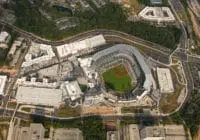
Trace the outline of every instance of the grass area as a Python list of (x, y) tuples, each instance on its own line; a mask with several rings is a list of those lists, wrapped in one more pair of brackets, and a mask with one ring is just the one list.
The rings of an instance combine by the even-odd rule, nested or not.
[(171, 66), (174, 71), (175, 73), (176, 71), (177, 77), (181, 83), (182, 82), (184, 85), (186, 82), (186, 81), (183, 75), (182, 70), (180, 70), (178, 69), (182, 67), (178, 65), (174, 65), (172, 66)]
[(82, 92), (86, 92), (88, 88), (87, 85), (83, 85), (79, 84), (80, 88)]
[(24, 111), (29, 112), (31, 111), (31, 108), (27, 107), (24, 107), (20, 110)]
[(180, 94), (183, 87), (177, 83), (174, 85), (175, 91), (174, 93), (163, 93), (160, 101), (159, 108), (162, 113), (168, 113), (172, 112), (177, 108), (179, 104), (178, 104), (177, 100)]
[(45, 4), (43, 4), (42, 9), (43, 10), (47, 13), (53, 18), (51, 19), (55, 19), (64, 17), (68, 17), (72, 16), (72, 11), (68, 10), (64, 10), (63, 8), (63, 10), (57, 6), (53, 6)]
[(105, 140), (106, 138), (106, 134), (105, 127), (104, 127), (102, 118), (98, 117), (93, 117), (78, 119), (68, 120), (64, 120), (50, 119), (42, 117), (34, 117), (33, 115), (33, 119), (32, 117), (34, 123), (42, 123), (46, 129), (47, 129), (51, 127), (58, 128), (80, 128), (78, 129), (82, 130), (84, 139), (87, 140)]
[(141, 121), (142, 120), (138, 120), (133, 118), (122, 117), (120, 125), (122, 126), (120, 127), (126, 126), (124, 125), (135, 124), (142, 124), (148, 126), (158, 125), (158, 120), (156, 119), (145, 119)]
[(9, 126), (8, 124), (0, 124), (0, 140), (7, 140), (7, 137)]
[(184, 87), (183, 85), (179, 84), (179, 81), (178, 83), (177, 78), (174, 72), (175, 71), (171, 71), (171, 75), (173, 80), (174, 90), (174, 92), (172, 93), (162, 93), (162, 95), (160, 101), (159, 108), (162, 113), (169, 113), (174, 111), (179, 105), (179, 103), (177, 101), (179, 96), (181, 92)]
[(182, 107), (179, 111), (165, 118), (163, 121), (164, 124), (175, 124), (173, 123), (180, 124), (184, 124), (185, 127), (189, 129), (190, 129), (191, 135), (193, 138), (193, 140), (195, 136), (198, 132), (200, 123), (200, 92), (197, 90), (193, 90), (190, 94), (190, 95), (186, 103)]
[(15, 109), (17, 105), (15, 102), (8, 102), (8, 103), (7, 107), (10, 108)]
[(143, 113), (143, 109), (139, 108), (131, 107), (122, 107), (121, 110), (122, 113)]
[(124, 65), (120, 64), (122, 65), (119, 65), (115, 67), (110, 69), (103, 73), (103, 77), (105, 84), (106, 88), (108, 89), (115, 90), (121, 92), (123, 92), (130, 91), (133, 87), (131, 83), (131, 79)]
[(36, 7), (41, 7), (41, 2), (36, 0), (34, 8), (27, 0), (13, 0), (16, 4), (11, 7), (15, 12), (17, 19), (15, 25), (29, 32), (32, 32), (42, 37), (52, 40), (58, 40), (86, 31), (99, 28), (108, 29), (118, 30), (144, 39), (164, 46), (169, 48), (174, 49), (179, 40), (182, 31), (174, 26), (160, 27), (154, 26), (144, 22), (135, 22), (127, 21), (128, 15), (128, 11), (120, 5), (112, 3), (109, 3), (104, 6), (100, 8), (95, 12), (92, 12), (88, 10), (83, 12), (77, 12), (72, 16), (77, 18), (82, 19), (79, 26), (66, 30), (61, 30), (63, 31), (58, 30), (54, 22), (48, 20), (43, 17)]
[(74, 108), (67, 107), (63, 107), (64, 108), (60, 108), (58, 111), (58, 112), (57, 116), (60, 117), (71, 117), (80, 116), (81, 110), (81, 108), (80, 107)]
[(0, 122), (10, 122), (11, 118), (9, 117), (0, 117)]
[(20, 122), (20, 126), (25, 127), (29, 127), (32, 122), (33, 124), (32, 120), (27, 120), (21, 119)]
[(138, 2), (138, 0), (129, 0), (129, 2), (131, 6), (132, 9), (133, 7), (133, 9), (136, 14), (140, 12), (141, 11), (143, 7), (141, 3)]
[(133, 124), (139, 124), (139, 121), (133, 119), (131, 120), (124, 119), (123, 121), (122, 119), (120, 123), (121, 127), (122, 127), (126, 125)]

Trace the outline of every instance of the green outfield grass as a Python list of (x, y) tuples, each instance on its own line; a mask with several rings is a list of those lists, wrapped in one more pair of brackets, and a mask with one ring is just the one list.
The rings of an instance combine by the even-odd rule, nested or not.
[(107, 89), (116, 90), (114, 91), (122, 92), (129, 91), (133, 89), (133, 87), (131, 83), (131, 78), (128, 73), (125, 67), (121, 64), (122, 65), (119, 65), (103, 73), (103, 77), (105, 85)]

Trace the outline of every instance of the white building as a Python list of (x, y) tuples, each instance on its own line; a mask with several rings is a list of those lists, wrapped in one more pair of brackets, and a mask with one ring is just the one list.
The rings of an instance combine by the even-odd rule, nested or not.
[(4, 88), (6, 83), (7, 77), (8, 76), (5, 76), (1, 75), (0, 78), (0, 95), (3, 95), (4, 93)]
[(10, 34), (4, 31), (5, 32), (1, 32), (0, 35), (0, 48), (8, 48), (7, 42), (8, 43), (11, 37)]
[(81, 52), (86, 51), (98, 46), (103, 45), (107, 42), (105, 40), (103, 36), (104, 35), (98, 35), (84, 40), (78, 41), (68, 44), (61, 45), (56, 47), (57, 49), (58, 54), (60, 58), (66, 57), (72, 55), (79, 53), (83, 53)]
[(60, 104), (62, 104), (62, 90), (60, 89), (53, 89), (45, 88), (31, 87), (19, 86), (17, 90), (16, 97), (17, 104), (18, 103), (26, 104), (41, 105), (50, 106), (59, 107)]
[(81, 97), (83, 94), (79, 86), (77, 81), (68, 82), (68, 81), (64, 83), (64, 86), (67, 93), (71, 100), (72, 101), (74, 101), (80, 98), (81, 98)]
[(157, 68), (157, 73), (159, 85), (161, 93), (170, 93), (174, 92), (173, 82), (172, 79), (170, 70), (167, 68)]
[(44, 137), (45, 133), (45, 129), (42, 124), (38, 123), (32, 123), (31, 122), (30, 127), (27, 127), (15, 126), (15, 130), (13, 131), (14, 133), (12, 135), (12, 140), (42, 140), (46, 139)]
[(27, 67), (32, 65), (35, 64), (43, 63), (43, 62), (51, 60), (54, 56), (55, 58), (55, 53), (54, 53), (52, 48), (51, 45), (49, 45), (34, 43), (32, 41), (32, 44), (28, 52), (25, 57), (25, 62), (23, 62), (22, 67)]
[(158, 23), (163, 22), (174, 22), (175, 20), (175, 18), (173, 14), (169, 8), (167, 7), (147, 7), (149, 6), (145, 7), (139, 14), (139, 17), (142, 19), (149, 21), (158, 22)]
[(81, 66), (86, 76), (90, 79), (97, 79), (98, 75), (98, 74), (95, 70), (91, 68), (92, 57), (88, 57), (90, 58), (85, 58), (81, 59), (83, 58), (78, 58), (79, 63), (80, 61), (80, 66)]
[(8, 53), (8, 55), (12, 55), (10, 56), (14, 55), (18, 47), (20, 47), (22, 45), (22, 41), (25, 39), (22, 38), (17, 38), (17, 40), (15, 40), (10, 49)]
[(48, 79), (44, 78), (42, 80), (44, 81), (40, 82), (38, 82), (37, 83), (36, 78), (32, 77), (30, 81), (28, 81), (27, 82), (26, 77), (22, 77), (22, 78), (17, 79), (16, 85), (19, 86), (30, 86), (41, 87), (56, 88), (57, 87), (57, 83), (55, 82), (50, 83), (49, 84)]

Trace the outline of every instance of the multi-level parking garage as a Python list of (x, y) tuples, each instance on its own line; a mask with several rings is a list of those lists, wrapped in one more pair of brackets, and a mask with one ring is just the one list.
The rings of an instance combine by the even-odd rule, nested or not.
[(140, 98), (144, 96), (150, 92), (152, 88), (156, 88), (155, 83), (155, 82), (151, 73), (151, 69), (149, 67), (146, 63), (143, 56), (141, 54), (135, 47), (128, 45), (122, 44), (120, 44), (101, 51), (92, 56), (92, 68), (93, 66), (97, 72), (101, 73), (114, 66), (121, 63), (127, 66), (127, 69), (130, 76), (137, 79), (137, 87), (130, 93), (121, 95), (120, 98), (124, 100), (125, 99), (136, 99)]

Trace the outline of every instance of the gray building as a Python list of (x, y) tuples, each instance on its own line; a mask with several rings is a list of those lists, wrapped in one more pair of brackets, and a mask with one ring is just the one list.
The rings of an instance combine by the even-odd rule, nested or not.
[(122, 139), (125, 140), (140, 140), (139, 126), (135, 124), (131, 124), (126, 126), (123, 128), (123, 134)]
[(50, 139), (53, 140), (83, 140), (82, 130), (81, 132), (79, 129), (75, 128), (68, 128), (70, 129), (64, 128), (59, 128), (57, 129), (51, 129), (51, 130), (50, 134), (51, 132)]
[(158, 5), (162, 4), (162, 0), (150, 0), (151, 4), (154, 5)]
[(12, 138), (12, 140), (44, 140), (45, 129), (42, 124), (33, 123), (29, 126), (31, 127), (17, 127), (15, 130), (15, 132)]
[(146, 127), (142, 129), (141, 128), (140, 134), (141, 140), (165, 140), (165, 129), (163, 127), (157, 126), (148, 126)]

